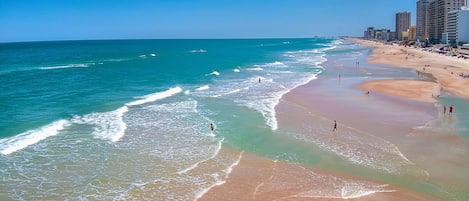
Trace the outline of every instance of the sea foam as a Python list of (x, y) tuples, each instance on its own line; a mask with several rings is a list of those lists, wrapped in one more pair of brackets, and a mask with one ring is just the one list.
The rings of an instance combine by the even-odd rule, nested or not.
[(169, 97), (179, 93), (183, 91), (182, 90), (180, 87), (174, 87), (162, 92), (158, 92), (151, 94), (148, 95), (143, 99), (131, 102), (126, 104), (128, 106), (133, 106), (145, 104), (151, 102)]
[(206, 76), (213, 75), (218, 76), (221, 74), (219, 72), (215, 71), (212, 72), (208, 74), (206, 74)]
[(41, 67), (38, 69), (45, 70), (59, 69), (70, 68), (85, 68), (91, 66), (89, 65), (94, 65), (94, 63), (86, 63), (82, 64), (72, 64), (56, 66), (49, 66)]
[(201, 91), (208, 90), (210, 87), (207, 85), (200, 87), (195, 90), (197, 91)]
[(69, 121), (63, 120), (59, 120), (52, 123), (36, 129), (30, 130), (12, 137), (0, 140), (0, 153), (7, 155), (17, 151), (25, 148), (47, 138), (51, 136), (57, 135), (59, 131), (63, 130), (67, 126), (70, 124)]
[(109, 140), (113, 142), (117, 141), (124, 136), (127, 125), (123, 120), (123, 116), (128, 110), (128, 106), (124, 106), (116, 110), (107, 112), (99, 113), (94, 113), (88, 114), (82, 117), (76, 117), (72, 119), (72, 122), (78, 124), (87, 124), (94, 125), (94, 130), (93, 135), (98, 138), (105, 140)]

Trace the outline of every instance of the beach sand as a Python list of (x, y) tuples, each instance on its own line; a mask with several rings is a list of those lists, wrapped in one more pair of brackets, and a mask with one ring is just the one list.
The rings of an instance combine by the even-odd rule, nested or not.
[(436, 78), (437, 83), (441, 85), (442, 88), (458, 96), (465, 98), (469, 98), (469, 78), (464, 78), (458, 75), (462, 73), (466, 75), (469, 74), (469, 61), (426, 51), (409, 47), (390, 45), (377, 42), (358, 39), (349, 39), (365, 46), (375, 48), (372, 55), (367, 62), (383, 64), (398, 67), (410, 68), (423, 73), (429, 73)]
[[(282, 133), (282, 128), (289, 131), (282, 134), (313, 144), (310, 151), (316, 151), (324, 154), (312, 166), (278, 161), (245, 152), (238, 165), (234, 166), (225, 183), (215, 186), (203, 195), (199, 200), (445, 200), (460, 199), (467, 195), (466, 191), (469, 187), (469, 175), (467, 175), (469, 160), (469, 144), (449, 129), (452, 123), (435, 108), (442, 89), (464, 98), (469, 98), (469, 80), (458, 77), (459, 73), (469, 73), (467, 62), (418, 50), (397, 47), (366, 41), (355, 41), (370, 47), (377, 47), (368, 60), (371, 64), (362, 61), (363, 69), (358, 69), (365, 73), (373, 67), (371, 63), (377, 63), (413, 69), (421, 72), (413, 79), (379, 79), (355, 78), (324, 76), (299, 87), (284, 95), (276, 109), (280, 129), (277, 133)], [(358, 70), (353, 67), (330, 61), (324, 64), (327, 70), (345, 72)], [(338, 132), (332, 132), (333, 120), (338, 121)], [(462, 195), (450, 195), (455, 192), (462, 192)], [(423, 71), (424, 65), (431, 65)], [(449, 193), (443, 189), (452, 189)], [(369, 95), (364, 93), (371, 90)]]
[(357, 88), (364, 89), (368, 91), (373, 91), (401, 97), (419, 101), (432, 103), (436, 102), (436, 98), (440, 93), (440, 85), (434, 82), (414, 80), (373, 80), (357, 85)]

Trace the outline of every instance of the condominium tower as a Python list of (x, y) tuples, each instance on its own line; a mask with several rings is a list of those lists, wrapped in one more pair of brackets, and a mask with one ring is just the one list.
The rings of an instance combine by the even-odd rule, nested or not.
[(464, 7), (460, 9), (462, 10), (455, 10), (448, 13), (448, 23), (447, 27), (448, 31), (448, 39), (449, 45), (453, 46), (460, 45), (459, 43), (469, 43), (469, 9), (468, 7)]
[(431, 0), (419, 0), (417, 1), (416, 12), (416, 29), (417, 27), (416, 34), (416, 38), (419, 40), (424, 41), (428, 39), (429, 37), (429, 16), (428, 7)]
[(397, 39), (399, 40), (403, 40), (403, 32), (407, 32), (409, 28), (411, 25), (411, 13), (409, 12), (400, 12), (396, 14), (396, 31)]
[[(417, 32), (421, 33), (421, 31), (425, 31), (425, 28), (420, 27), (427, 25), (428, 29), (428, 37), (431, 42), (436, 43), (445, 42), (442, 39), (443, 34), (447, 34), (448, 30), (447, 31), (448, 17), (448, 12), (455, 10), (459, 10), (462, 7), (467, 6), (467, 0), (432, 0), (428, 1), (426, 7), (428, 14), (426, 18), (427, 22), (421, 22), (421, 26), (417, 25)], [(420, 12), (425, 12), (424, 10)]]

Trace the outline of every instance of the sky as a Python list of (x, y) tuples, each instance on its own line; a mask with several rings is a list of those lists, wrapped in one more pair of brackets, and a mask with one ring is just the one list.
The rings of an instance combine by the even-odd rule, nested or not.
[(305, 38), (317, 36), (327, 37), (342, 36), (362, 36), (365, 29), (370, 26), (395, 30), (395, 16), (396, 12), (411, 11), (414, 25), (416, 0), (384, 0), (380, 1), (372, 0), (107, 0), (0, 0), (0, 42), (40, 41), (59, 40), (125, 39), (211, 38)]

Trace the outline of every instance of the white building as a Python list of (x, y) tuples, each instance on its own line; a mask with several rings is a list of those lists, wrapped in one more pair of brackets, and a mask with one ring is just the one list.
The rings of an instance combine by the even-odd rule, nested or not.
[(432, 0), (427, 4), (428, 14), (428, 24), (429, 40), (434, 43), (446, 42), (443, 39), (443, 34), (448, 35), (448, 13), (454, 10), (458, 10), (462, 7), (467, 7), (467, 0)]
[(447, 26), (448, 36), (448, 43), (454, 46), (458, 45), (460, 43), (469, 43), (469, 8), (467, 7), (462, 7), (461, 10), (456, 10), (448, 12), (448, 22)]

